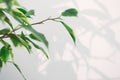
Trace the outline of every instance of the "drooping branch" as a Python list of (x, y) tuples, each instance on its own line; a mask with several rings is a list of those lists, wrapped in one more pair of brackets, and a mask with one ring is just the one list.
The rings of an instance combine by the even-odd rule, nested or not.
[[(34, 25), (42, 24), (47, 21), (56, 21), (58, 19), (62, 19), (60, 17), (50, 18), (50, 17), (41, 21), (30, 24), (33, 26)], [(0, 39), (6, 38), (11, 34), (16, 31), (24, 27), (21, 27), (20, 25), (18, 26), (11, 31), (1, 36), (0, 35)]]

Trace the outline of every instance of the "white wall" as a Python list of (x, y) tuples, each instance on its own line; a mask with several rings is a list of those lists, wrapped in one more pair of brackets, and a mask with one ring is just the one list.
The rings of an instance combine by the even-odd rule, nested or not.
[[(44, 58), (42, 54), (38, 54), (42, 52), (40, 52), (36, 50), (33, 51), (34, 54), (29, 55), (25, 49), (23, 49), (15, 48), (15, 59), (16, 63), (18, 63), (22, 70), (28, 80), (120, 80), (120, 27), (120, 0), (18, 0), (29, 9), (35, 9), (36, 13), (36, 17), (30, 22), (34, 22), (42, 20), (49, 17), (50, 16), (55, 17), (59, 15), (61, 11), (65, 10), (65, 9), (73, 7), (78, 9), (79, 11), (79, 17), (77, 18), (69, 18), (65, 19), (66, 22), (71, 25), (71, 26), (74, 30), (77, 37), (77, 46), (74, 45), (70, 37), (66, 31), (63, 26), (58, 23), (45, 22), (47, 23), (41, 25), (37, 25), (36, 28), (39, 31), (44, 32), (47, 37), (48, 38), (50, 47), (49, 52), (50, 59), (48, 60)], [(8, 64), (3, 68), (3, 69), (1, 73), (0, 74), (0, 80), (23, 80), (21, 76), (18, 72), (12, 65)]]

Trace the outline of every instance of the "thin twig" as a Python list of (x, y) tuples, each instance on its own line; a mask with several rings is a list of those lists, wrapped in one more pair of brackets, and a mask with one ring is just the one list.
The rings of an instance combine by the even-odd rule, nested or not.
[[(51, 17), (48, 18), (38, 22), (33, 23), (30, 25), (35, 25), (42, 24), (47, 21), (54, 21), (58, 19), (62, 19), (60, 17), (50, 18)], [(24, 27), (18, 26), (16, 28), (9, 32), (1, 36), (0, 35), (0, 39), (6, 38), (15, 31), (19, 30), (20, 29)]]

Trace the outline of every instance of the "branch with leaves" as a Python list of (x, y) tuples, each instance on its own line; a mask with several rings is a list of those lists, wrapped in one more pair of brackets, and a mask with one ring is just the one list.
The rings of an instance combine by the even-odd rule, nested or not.
[[(47, 21), (52, 21), (57, 22), (63, 25), (70, 35), (74, 43), (76, 43), (76, 40), (74, 32), (70, 27), (70, 26), (67, 25), (62, 18), (63, 17), (76, 17), (78, 15), (78, 11), (76, 9), (72, 8), (66, 10), (61, 13), (59, 17), (53, 18), (50, 17), (44, 20), (34, 23), (30, 23), (28, 19), (29, 18), (31, 18), (35, 14), (34, 10), (28, 10), (24, 8), (19, 4), (17, 0), (0, 0), (0, 21), (10, 26), (7, 26), (2, 29), (0, 29), (0, 44), (3, 46), (0, 46), (0, 69), (2, 69), (3, 65), (9, 62), (10, 63), (11, 63), (15, 66), (22, 76), (23, 76), (24, 80), (26, 80), (22, 72), (19, 67), (14, 61), (14, 52), (11, 50), (13, 49), (11, 45), (13, 45), (16, 47), (20, 46), (21, 47), (25, 47), (30, 54), (32, 50), (32, 47), (34, 47), (42, 51), (44, 55), (48, 58), (49, 57), (47, 52), (44, 48), (34, 42), (37, 41), (41, 43), (43, 43), (46, 48), (49, 48), (49, 43), (46, 37), (41, 33), (35, 30), (33, 26), (35, 25), (42, 24)], [(18, 23), (18, 26), (13, 26), (12, 22), (11, 21), (10, 17), (13, 17), (15, 21), (19, 22)], [(25, 34), (24, 31), (21, 31), (21, 33), (16, 32), (18, 31), (22, 28), (25, 29), (25, 30), (30, 32), (30, 34)], [(10, 44), (10, 42), (5, 39), (7, 38), (11, 40), (12, 44)], [(3, 5), (7, 5), (5, 7), (1, 6)]]

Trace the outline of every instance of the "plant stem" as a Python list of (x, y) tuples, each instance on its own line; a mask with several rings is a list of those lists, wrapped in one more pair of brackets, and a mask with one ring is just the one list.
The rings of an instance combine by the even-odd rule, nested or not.
[[(48, 18), (38, 22), (33, 23), (30, 25), (35, 25), (42, 24), (47, 21), (54, 21), (58, 19), (62, 19), (60, 17), (50, 18), (51, 17)], [(1, 36), (0, 35), (0, 39), (6, 38), (15, 31), (16, 31), (22, 28), (20, 25), (18, 26), (11, 31)]]

